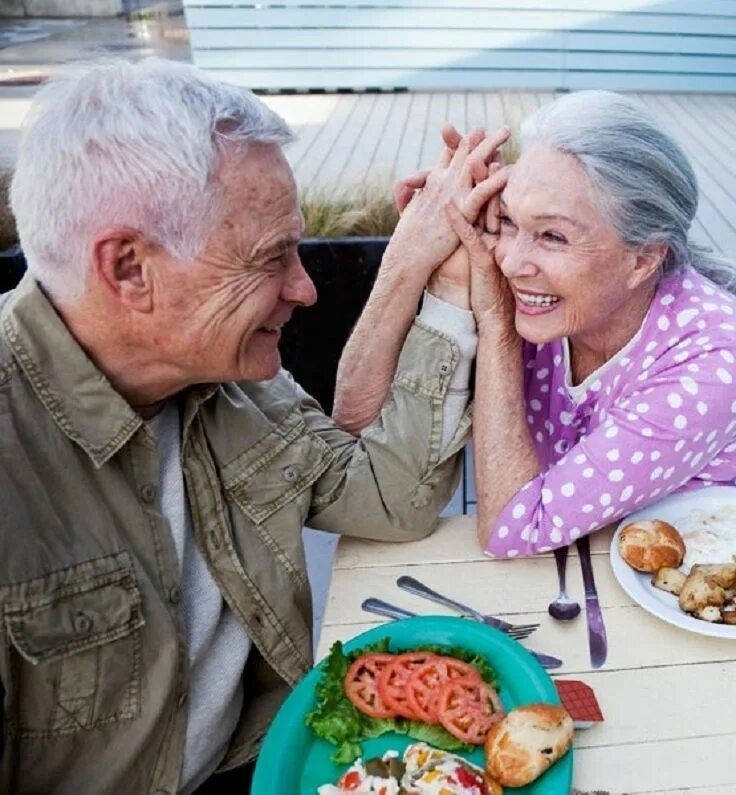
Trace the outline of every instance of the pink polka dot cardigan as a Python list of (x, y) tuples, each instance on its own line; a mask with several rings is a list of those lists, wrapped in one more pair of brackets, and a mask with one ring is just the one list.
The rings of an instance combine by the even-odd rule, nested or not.
[(486, 553), (497, 558), (530, 555), (563, 546), (673, 492), (736, 482), (736, 299), (690, 268), (663, 278), (639, 332), (622, 350), (579, 385), (571, 385), (568, 346), (566, 338), (541, 345), (525, 344), (525, 395), (527, 421), (542, 471), (509, 501), (493, 526)]

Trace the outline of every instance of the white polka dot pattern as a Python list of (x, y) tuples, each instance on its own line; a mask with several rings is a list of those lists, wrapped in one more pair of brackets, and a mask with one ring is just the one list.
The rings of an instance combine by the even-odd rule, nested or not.
[(539, 346), (527, 345), (525, 386), (529, 431), (539, 459), (541, 473), (510, 500), (492, 528), (487, 550), (494, 557), (524, 556), (566, 544), (670, 493), (719, 483), (736, 485), (736, 327), (728, 319), (736, 312), (736, 299), (689, 268), (683, 273), (665, 278), (660, 285), (640, 332), (622, 351), (576, 389), (575, 400), (568, 390), (562, 340)]

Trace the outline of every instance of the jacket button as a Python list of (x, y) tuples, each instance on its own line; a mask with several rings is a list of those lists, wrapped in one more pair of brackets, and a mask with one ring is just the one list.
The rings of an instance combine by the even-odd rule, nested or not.
[(288, 482), (293, 482), (297, 480), (298, 476), (298, 470), (293, 466), (286, 466), (282, 471), (283, 478)]
[(179, 586), (173, 586), (169, 592), (169, 599), (172, 604), (178, 604), (181, 598), (181, 594)]
[(140, 491), (141, 499), (147, 504), (151, 504), (156, 500), (157, 490), (155, 486), (151, 484), (146, 484), (141, 487)]
[(75, 615), (73, 623), (75, 631), (79, 634), (87, 635), (93, 627), (93, 619), (83, 612), (79, 612)]
[(449, 373), (451, 369), (451, 364), (448, 362), (441, 362), (439, 366), (439, 372), (443, 375), (445, 375)]

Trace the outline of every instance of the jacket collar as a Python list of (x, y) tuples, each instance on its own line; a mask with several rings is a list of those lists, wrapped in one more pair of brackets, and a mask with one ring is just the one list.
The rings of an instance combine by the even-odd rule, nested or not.
[(0, 318), (1, 332), (18, 364), (28, 379), (36, 395), (63, 433), (85, 451), (98, 469), (114, 455), (142, 425), (142, 419), (113, 387), (104, 375), (85, 354), (33, 277), (27, 273), (3, 308)]

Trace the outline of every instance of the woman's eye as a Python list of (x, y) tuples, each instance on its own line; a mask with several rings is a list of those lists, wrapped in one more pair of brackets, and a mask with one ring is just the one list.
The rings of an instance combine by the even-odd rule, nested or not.
[(499, 216), (499, 220), (502, 227), (512, 228), (515, 226), (509, 216), (502, 214)]
[(568, 242), (564, 235), (554, 231), (545, 231), (542, 236), (546, 240), (554, 243), (565, 244)]

